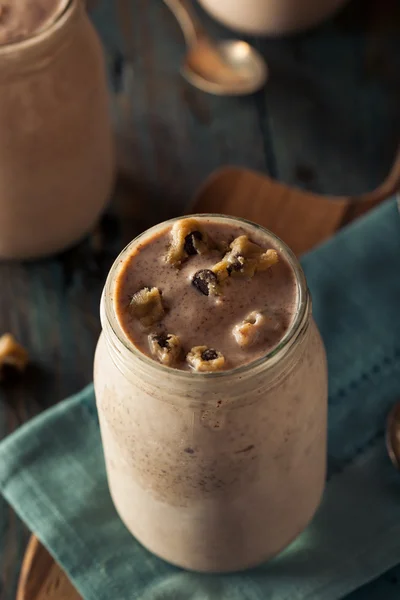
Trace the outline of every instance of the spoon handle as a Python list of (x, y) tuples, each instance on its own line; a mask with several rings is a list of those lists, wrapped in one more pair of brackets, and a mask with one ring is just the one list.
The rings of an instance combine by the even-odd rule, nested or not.
[(204, 29), (195, 13), (189, 0), (164, 0), (165, 3), (174, 15), (176, 18), (183, 32), (187, 46), (191, 47), (197, 44), (201, 39), (205, 39), (207, 35)]

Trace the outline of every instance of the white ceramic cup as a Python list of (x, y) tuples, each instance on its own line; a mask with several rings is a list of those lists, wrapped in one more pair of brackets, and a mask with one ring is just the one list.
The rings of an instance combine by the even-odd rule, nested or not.
[(346, 2), (346, 0), (198, 0), (202, 7), (212, 16), (226, 26), (244, 33), (259, 35), (277, 35), (295, 32), (307, 29), (317, 24), (327, 18)]

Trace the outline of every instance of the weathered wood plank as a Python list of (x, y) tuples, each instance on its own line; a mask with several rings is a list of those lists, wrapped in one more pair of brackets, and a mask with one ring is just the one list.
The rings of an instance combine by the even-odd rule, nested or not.
[[(185, 49), (183, 37), (174, 19), (162, 2), (139, 1), (131, 3), (129, 47), (133, 80), (129, 90), (130, 108), (129, 123), (124, 122), (122, 134), (125, 138), (125, 147), (132, 160), (125, 160), (134, 179), (149, 188), (149, 196), (154, 199), (154, 211), (156, 219), (175, 213), (182, 209), (196, 186), (213, 170), (224, 163), (245, 164), (257, 169), (266, 170), (266, 165), (263, 150), (263, 139), (254, 97), (241, 99), (212, 97), (191, 88), (181, 78), (178, 71)], [(120, 39), (121, 50), (127, 45)], [(165, 198), (168, 193), (168, 207)]]
[(375, 188), (385, 177), (393, 160), (399, 138), (400, 128), (399, 96), (400, 92), (400, 8), (398, 3), (388, 0), (379, 3), (363, 0), (352, 3), (334, 19), (314, 31), (285, 40), (264, 40), (259, 44), (271, 67), (271, 79), (260, 106), (266, 137), (271, 145), (276, 164), (276, 177), (289, 184), (300, 184), (319, 193), (340, 194), (358, 194)]

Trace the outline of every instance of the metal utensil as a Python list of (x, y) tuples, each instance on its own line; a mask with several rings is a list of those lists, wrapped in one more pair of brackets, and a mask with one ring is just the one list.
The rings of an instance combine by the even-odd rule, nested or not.
[(388, 415), (386, 429), (386, 445), (389, 456), (394, 466), (400, 470), (400, 400), (394, 406)]
[(188, 50), (182, 68), (182, 74), (192, 85), (206, 92), (218, 95), (243, 95), (252, 93), (261, 88), (267, 79), (268, 71), (267, 66), (262, 56), (249, 44), (240, 40), (229, 40), (217, 42), (210, 38), (196, 16), (188, 0), (164, 0), (179, 22), (184, 35)]

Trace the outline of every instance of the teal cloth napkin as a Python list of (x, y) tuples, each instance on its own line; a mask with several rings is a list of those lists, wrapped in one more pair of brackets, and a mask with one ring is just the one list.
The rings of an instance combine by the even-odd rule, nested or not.
[[(0, 444), (0, 486), (5, 497), (61, 564), (86, 600), (335, 600), (350, 594), (351, 600), (399, 598), (400, 586), (396, 585), (400, 561), (400, 474), (395, 471), (386, 455), (383, 434), (386, 414), (394, 401), (400, 397), (400, 221), (395, 201), (389, 201), (368, 216), (348, 227), (321, 247), (304, 257), (303, 262), (313, 297), (314, 313), (326, 344), (330, 369), (328, 482), (322, 505), (308, 529), (278, 557), (266, 564), (245, 573), (220, 576), (197, 575), (171, 566), (147, 552), (127, 531), (115, 512), (108, 492), (92, 386), (28, 423)], [(387, 576), (378, 576), (392, 568)]]

